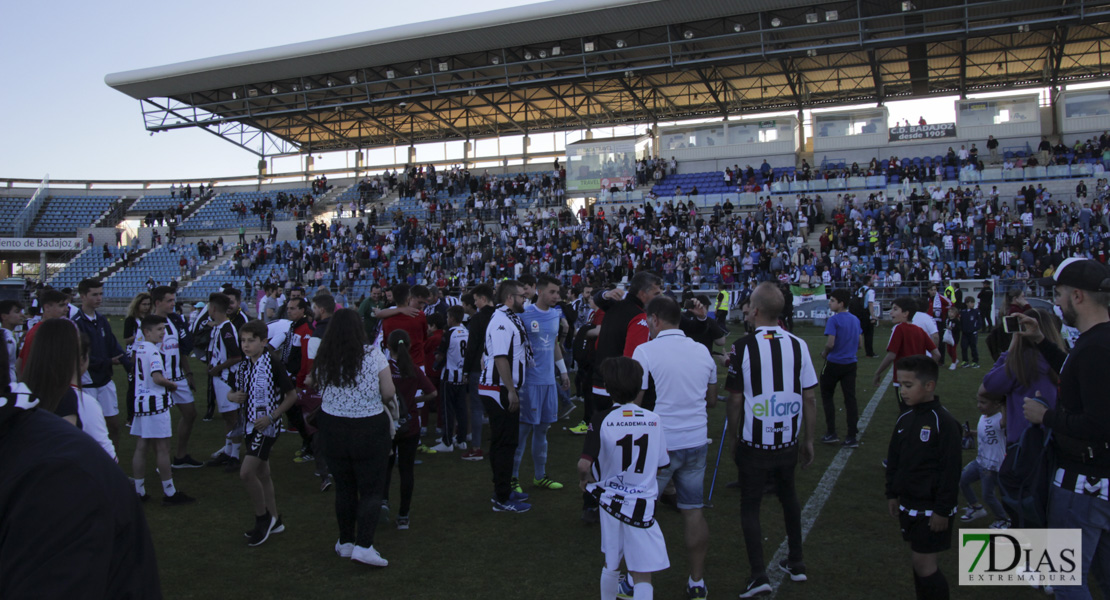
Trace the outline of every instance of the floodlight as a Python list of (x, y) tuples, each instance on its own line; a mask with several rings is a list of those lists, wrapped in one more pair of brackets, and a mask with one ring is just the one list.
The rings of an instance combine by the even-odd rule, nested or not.
[(249, 97), (253, 98), (258, 96), (258, 90), (254, 88), (250, 88), (249, 90), (248, 88), (248, 97)]
[(826, 21), (838, 21), (838, 10), (826, 10), (825, 15)]
[(690, 30), (686, 30), (683, 35), (685, 39), (689, 40), (694, 38), (694, 32)]
[(270, 89), (270, 93), (273, 94), (277, 94), (279, 90), (278, 89), (276, 86), (272, 86)]
[(446, 62), (439, 62), (438, 64), (438, 68), (440, 72), (444, 72), (449, 70), (449, 64)]
[(491, 61), (493, 65), (497, 65), (500, 64), (500, 58), (497, 56), (493, 56), (495, 57), (492, 57)]
[(385, 72), (387, 79), (393, 79), (396, 77), (396, 73), (394, 70), (390, 69)]
[(545, 50), (540, 50), (539, 52), (539, 56), (541, 59), (549, 57), (548, 56), (548, 52)]
[(413, 73), (415, 74), (413, 75), (420, 75), (422, 74), (422, 70), (421, 67), (417, 66), (418, 67), (414, 67)]
[(327, 87), (332, 87), (334, 84), (333, 80), (330, 78), (328, 78), (326, 82)]
[(908, 12), (916, 9), (916, 7), (911, 0), (904, 0), (901, 4), (901, 8), (902, 12)]
[(807, 52), (807, 56), (814, 57), (818, 54), (816, 49), (808, 49)]
[(807, 24), (814, 24), (818, 22), (819, 18), (816, 12), (806, 13), (805, 18)]
[(781, 19), (777, 17), (775, 17), (771, 19), (770, 24), (774, 27), (779, 27), (782, 23)]
[(619, 38), (616, 42), (616, 47), (619, 48), (624, 48), (626, 44), (624, 40)]
[(527, 60), (532, 60), (533, 56), (531, 52), (529, 51), (525, 51), (523, 55), (524, 59)]
[(739, 23), (737, 23), (733, 25), (733, 31), (737, 33), (743, 32), (745, 29), (744, 25)]
[(561, 53), (561, 48), (560, 46), (556, 46), (552, 48), (551, 55), (554, 56), (559, 56)]
[(595, 48), (595, 46), (594, 42), (585, 42), (583, 46), (583, 51), (586, 52), (593, 52)]
[(355, 75), (350, 75), (348, 79), (350, 84), (355, 86), (358, 82), (358, 77)]

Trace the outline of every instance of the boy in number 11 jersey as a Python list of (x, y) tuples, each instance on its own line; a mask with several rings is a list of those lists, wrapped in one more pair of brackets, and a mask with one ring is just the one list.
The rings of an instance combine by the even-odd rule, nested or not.
[(634, 578), (634, 600), (652, 599), (651, 573), (669, 568), (669, 561), (662, 533), (654, 518), (654, 508), (658, 494), (656, 479), (658, 471), (669, 464), (663, 429), (656, 414), (640, 407), (636, 401), (642, 382), (643, 370), (637, 361), (625, 357), (612, 357), (601, 363), (600, 370), (606, 390), (614, 405), (607, 411), (597, 414), (589, 427), (585, 444), (578, 466), (580, 488), (596, 498), (601, 509), (600, 521), (605, 562), (601, 575), (601, 596), (603, 600), (616, 600), (619, 582), (619, 570), (622, 559)]

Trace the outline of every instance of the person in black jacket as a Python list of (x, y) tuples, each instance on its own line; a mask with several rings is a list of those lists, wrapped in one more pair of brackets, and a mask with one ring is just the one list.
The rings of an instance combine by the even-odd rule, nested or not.
[(955, 514), (957, 509), (961, 466), (961, 432), (959, 423), (940, 403), (939, 398), (934, 395), (939, 371), (937, 363), (927, 356), (907, 356), (896, 364), (902, 400), (910, 409), (899, 417), (890, 440), (886, 473), (886, 492), (889, 514), (899, 519), (903, 540), (910, 543), (916, 595), (920, 599), (949, 599), (949, 587), (944, 575), (939, 571), (937, 553), (950, 548)]
[(100, 599), (140, 598), (156, 600), (162, 597), (154, 548), (140, 501), (120, 467), (90, 436), (41, 407), (24, 383), (14, 385), (12, 392), (0, 389), (0, 488), (0, 532), (0, 598), (67, 598)]
[(463, 460), (480, 461), (484, 458), (481, 446), (482, 419), (484, 412), (484, 407), (478, 392), (478, 382), (482, 366), (482, 358), (485, 346), (486, 329), (495, 310), (493, 299), (494, 293), (490, 286), (483, 284), (477, 286), (470, 292), (477, 310), (468, 321), (468, 336), (464, 359), (463, 370), (468, 376), (468, 396), (470, 404), (469, 412), (471, 431), (471, 440), (469, 449), (461, 455)]
[(1019, 334), (1033, 341), (1050, 367), (1061, 374), (1056, 407), (1052, 410), (1039, 398), (1024, 398), (1023, 413), (1032, 424), (1042, 424), (1051, 431), (1057, 462), (1053, 484), (1049, 486), (1048, 528), (1082, 529), (1082, 588), (1069, 586), (1069, 591), (1091, 597), (1087, 587), (1090, 573), (1094, 571), (1103, 596), (1110, 597), (1110, 554), (1097, 551), (1110, 537), (1104, 525), (1110, 514), (1110, 403), (1106, 403), (1106, 391), (1110, 386), (1110, 370), (1106, 369), (1106, 358), (1110, 353), (1110, 268), (1095, 260), (1073, 257), (1062, 262), (1051, 277), (1038, 281), (1043, 286), (1054, 286), (1054, 302), (1061, 309), (1064, 323), (1079, 330), (1080, 334), (1069, 355), (1045, 338), (1036, 318), (1018, 314), (1022, 327)]

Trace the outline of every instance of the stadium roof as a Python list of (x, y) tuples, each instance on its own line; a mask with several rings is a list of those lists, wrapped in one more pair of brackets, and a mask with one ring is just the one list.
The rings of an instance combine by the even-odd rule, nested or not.
[(107, 75), (106, 84), (141, 101), (146, 128), (152, 132), (199, 126), (260, 155), (346, 149), (745, 114), (751, 112), (855, 104), (916, 97), (1053, 86), (1107, 76), (1110, 53), (1110, 0), (989, 0), (857, 0), (817, 3), (809, 0), (558, 0), (544, 3)]

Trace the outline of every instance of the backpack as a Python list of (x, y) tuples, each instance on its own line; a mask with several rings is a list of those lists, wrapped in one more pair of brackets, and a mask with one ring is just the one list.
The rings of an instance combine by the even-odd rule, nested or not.
[(862, 325), (869, 322), (871, 318), (865, 303), (866, 294), (869, 290), (868, 286), (861, 286), (854, 296), (850, 299), (848, 309), (849, 313), (857, 317)]
[(1002, 503), (1014, 523), (1021, 528), (1047, 528), (1047, 509), (1051, 483), (1056, 463), (1051, 431), (1043, 426), (1031, 426), (1023, 432), (1019, 440), (1007, 448), (1006, 455), (999, 469), (999, 486)]

